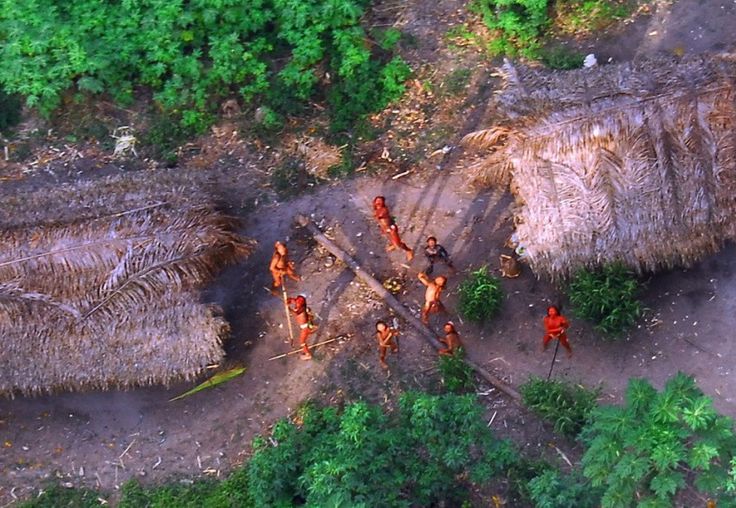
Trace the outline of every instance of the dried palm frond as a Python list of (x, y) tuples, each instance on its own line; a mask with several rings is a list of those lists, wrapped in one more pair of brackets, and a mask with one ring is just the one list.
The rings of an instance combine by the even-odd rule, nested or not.
[(25, 196), (27, 203), (38, 208), (23, 209), (11, 203), (10, 208), (17, 211), (6, 230), (0, 230), (0, 333), (6, 339), (0, 357), (0, 393), (7, 394), (134, 386), (194, 378), (207, 365), (223, 358), (221, 342), (228, 330), (227, 323), (199, 300), (198, 289), (211, 280), (223, 265), (234, 262), (252, 250), (252, 243), (236, 235), (234, 222), (218, 213), (196, 186), (157, 175), (157, 179), (122, 177), (45, 189)]
[[(688, 264), (717, 249), (726, 239), (736, 239), (736, 204), (732, 197), (736, 191), (736, 61), (728, 55), (708, 55), (681, 59), (654, 59), (566, 72), (553, 72), (505, 63), (500, 73), (506, 84), (496, 101), (508, 119), (501, 125), (467, 135), (468, 143), (487, 148), (487, 156), (472, 167), (473, 175), (480, 181), (499, 182), (499, 175), (507, 179), (522, 206), (517, 212), (517, 234), (533, 269), (555, 277), (567, 274), (581, 266), (620, 261), (639, 271)], [(508, 161), (502, 172), (500, 161)]]
[(499, 126), (487, 129), (472, 132), (464, 136), (461, 140), (461, 144), (480, 149), (488, 149), (495, 148), (504, 144), (510, 136), (515, 134), (514, 130), (504, 127)]

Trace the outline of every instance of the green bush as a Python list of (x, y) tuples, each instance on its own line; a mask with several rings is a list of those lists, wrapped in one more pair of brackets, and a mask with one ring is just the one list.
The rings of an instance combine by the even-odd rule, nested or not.
[(472, 396), (443, 395), (435, 396), (410, 392), (402, 394), (396, 414), (386, 415), (379, 407), (361, 402), (348, 405), (341, 414), (332, 408), (318, 409), (310, 407), (305, 410), (300, 426), (284, 421), (277, 424), (268, 440), (259, 439), (254, 442), (254, 453), (249, 466), (251, 500), (257, 506), (283, 507), (304, 504), (311, 506), (390, 506), (394, 507), (427, 506), (443, 501), (450, 506), (459, 506), (468, 495), (468, 488), (473, 484), (487, 481), (515, 459), (514, 451), (506, 442), (495, 440), (485, 426), (482, 416), (483, 409)]
[(613, 336), (619, 335), (627, 329), (631, 327), (642, 314), (642, 308), (637, 296), (640, 290), (640, 285), (632, 272), (620, 264), (613, 264), (596, 271), (584, 269), (575, 274), (568, 288), (568, 296), (572, 304), (574, 313), (579, 317), (595, 323), (595, 328), (605, 334)]
[(568, 70), (581, 68), (583, 65), (584, 57), (581, 53), (560, 47), (549, 49), (545, 49), (540, 52), (540, 57), (543, 63), (549, 68), (559, 70)]
[(718, 499), (718, 506), (736, 506), (736, 440), (731, 419), (720, 415), (713, 409), (711, 400), (700, 391), (691, 377), (679, 373), (666, 383), (664, 390), (659, 392), (643, 379), (630, 379), (624, 406), (602, 406), (592, 410), (590, 423), (583, 431), (582, 436), (587, 448), (582, 460), (583, 472), (593, 485), (604, 489), (601, 506), (605, 508), (632, 506), (668, 507), (675, 505), (674, 500), (681, 490), (696, 491), (700, 499)]
[[(123, 105), (132, 102), (137, 87), (151, 89), (156, 106), (186, 129), (202, 132), (210, 124), (223, 99), (237, 95), (243, 103), (269, 106), (278, 114), (290, 113), (296, 108), (324, 95), (323, 84), (327, 84), (336, 130), (347, 129), (366, 114), (381, 108), (402, 93), (409, 68), (399, 58), (392, 58), (391, 49), (398, 39), (394, 32), (381, 33), (379, 44), (371, 45), (360, 21), (368, 0), (218, 0), (115, 2), (47, 0), (41, 9), (38, 0), (18, 2), (4, 0), (0, 12), (0, 83), (8, 92), (23, 95), (28, 105), (48, 114), (59, 106), (68, 90), (89, 94), (108, 94)], [(328, 80), (323, 70), (331, 71)]]
[(596, 400), (600, 390), (589, 390), (579, 385), (556, 380), (546, 380), (536, 377), (531, 377), (528, 381), (520, 386), (520, 390), (524, 404), (547, 421), (553, 423), (555, 430), (570, 437), (576, 437), (580, 432), (588, 420), (590, 412), (596, 407)]
[(613, 22), (625, 18), (631, 11), (632, 2), (622, 2), (618, 0), (570, 0), (563, 2), (558, 2), (556, 8), (557, 14), (555, 23), (563, 33), (590, 33), (604, 29)]
[(65, 488), (60, 485), (54, 485), (44, 489), (43, 494), (31, 500), (20, 503), (19, 508), (98, 508), (101, 504), (98, 498), (102, 497), (97, 492), (86, 489)]
[(471, 321), (478, 323), (482, 323), (497, 313), (501, 306), (503, 299), (503, 293), (501, 288), (499, 279), (490, 275), (487, 266), (484, 266), (479, 269), (470, 273), (469, 277), (462, 281), (459, 287), (459, 304), (458, 309), (461, 316)]
[(535, 508), (595, 508), (600, 506), (600, 489), (591, 488), (590, 483), (580, 476), (579, 472), (575, 471), (562, 477), (559, 471), (551, 468), (530, 480), (528, 485), (529, 497), (533, 501)]
[(528, 58), (537, 58), (541, 46), (540, 39), (544, 31), (550, 22), (548, 15), (548, 0), (474, 0), (469, 6), (472, 11), (481, 15), (485, 24), (498, 35), (490, 42), (489, 51), (494, 55), (507, 55), (514, 56), (519, 54)]
[(118, 508), (238, 508), (250, 506), (247, 496), (248, 483), (246, 469), (238, 469), (224, 480), (197, 480), (190, 484), (172, 483), (145, 489), (137, 481), (132, 480), (124, 484)]
[(0, 88), (0, 133), (1, 133), (14, 126), (21, 120), (21, 102), (17, 96), (8, 94)]
[(440, 355), (438, 359), (438, 368), (443, 384), (448, 391), (453, 392), (460, 392), (475, 387), (473, 369), (464, 361), (465, 353), (464, 348), (460, 348), (452, 355)]

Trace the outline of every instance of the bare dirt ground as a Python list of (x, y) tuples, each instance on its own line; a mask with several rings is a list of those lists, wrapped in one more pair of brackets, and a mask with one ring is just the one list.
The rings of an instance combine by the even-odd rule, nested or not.
[[(468, 185), (458, 150), (440, 158), (390, 166), (377, 174), (370, 167), (354, 179), (323, 186), (290, 201), (263, 204), (255, 173), (259, 171), (258, 153), (248, 152), (240, 159), (219, 159), (212, 170), (198, 175), (232, 214), (243, 218), (242, 233), (260, 241), (258, 251), (242, 265), (226, 270), (205, 296), (222, 305), (233, 326), (232, 338), (227, 344), (228, 362), (247, 365), (246, 375), (224, 385), (174, 403), (167, 400), (191, 387), (147, 388), (123, 392), (79, 393), (0, 401), (0, 506), (28, 497), (50, 480), (114, 492), (126, 479), (137, 478), (144, 482), (225, 474), (248, 455), (250, 439), (309, 398), (339, 403), (362, 398), (389, 406), (399, 391), (413, 388), (438, 389), (434, 352), (408, 329), (401, 339), (401, 354), (390, 358), (390, 372), (380, 370), (372, 336), (373, 322), (391, 314), (343, 265), (326, 266), (327, 256), (291, 222), (297, 212), (313, 215), (358, 262), (381, 279), (391, 276), (405, 277), (407, 291), (398, 298), (417, 313), (423, 292), (415, 273), (425, 265), (419, 255), (408, 270), (402, 267), (403, 255), (384, 252), (385, 244), (370, 216), (370, 202), (374, 195), (385, 194), (409, 244), (418, 249), (427, 235), (435, 235), (448, 248), (461, 272), (487, 263), (494, 268), (510, 231), (510, 196), (500, 191), (478, 190)], [(687, 270), (677, 270), (652, 277), (642, 297), (649, 311), (639, 327), (621, 342), (605, 342), (584, 323), (574, 320), (570, 336), (575, 352), (573, 359), (558, 358), (555, 376), (604, 387), (604, 401), (619, 401), (628, 378), (643, 375), (659, 386), (678, 369), (693, 375), (722, 412), (736, 417), (736, 380), (731, 372), (736, 356), (731, 332), (736, 325), (736, 248), (731, 246)], [(425, 119), (402, 139), (384, 139), (392, 155), (404, 151), (401, 141), (412, 139), (411, 150), (429, 152), (455, 143), (465, 133), (484, 126), (493, 113), (484, 106), (495, 85), (477, 52), (449, 50), (443, 35), (448, 27), (463, 20), (462, 1), (386, 3), (384, 16), (416, 36), (417, 46), (406, 51), (415, 67), (430, 62), (441, 76), (461, 66), (475, 69), (464, 101), (445, 97), (441, 105), (424, 108)], [(526, 270), (520, 278), (503, 282), (507, 297), (500, 315), (484, 328), (458, 323), (470, 357), (516, 386), (531, 374), (546, 375), (553, 352), (540, 354), (541, 318), (548, 302), (564, 302), (558, 290)], [(596, 40), (581, 42), (587, 49), (620, 61), (656, 51), (699, 51), (733, 48), (736, 5), (732, 0), (685, 0), (658, 3), (651, 16), (642, 16)], [(345, 337), (317, 351), (313, 362), (302, 362), (293, 357), (272, 361), (268, 358), (289, 350), (282, 302), (262, 289), (269, 284), (267, 265), (274, 240), (287, 239), (305, 281), (289, 285), (290, 291), (304, 293), (321, 321), (315, 341), (338, 336)], [(478, 390), (495, 416), (493, 430), (535, 453), (550, 453), (549, 443), (558, 439), (539, 421), (482, 385)], [(72, 167), (54, 173), (59, 180), (113, 171), (80, 158)], [(458, 276), (451, 278), (446, 302), (450, 317), (454, 316)], [(408, 168), (414, 173), (395, 181), (390, 176)], [(443, 318), (437, 317), (432, 326), (438, 331)], [(23, 193), (22, 184), (11, 190)], [(574, 445), (559, 443), (567, 451)]]

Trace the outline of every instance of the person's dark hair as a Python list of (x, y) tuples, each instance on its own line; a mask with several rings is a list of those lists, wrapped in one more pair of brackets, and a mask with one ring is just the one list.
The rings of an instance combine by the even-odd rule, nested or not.
[(432, 236), (429, 236), (427, 239), (427, 243), (431, 242), (429, 241), (434, 241), (436, 244), (437, 240), (436, 237)]
[(559, 314), (560, 314), (560, 307), (556, 305), (549, 305), (547, 308), (547, 313), (548, 313), (550, 309), (555, 309), (556, 313)]
[(376, 329), (378, 329), (379, 325), (382, 325), (388, 328), (388, 326), (384, 321), (380, 320), (378, 321), (377, 321), (375, 325)]

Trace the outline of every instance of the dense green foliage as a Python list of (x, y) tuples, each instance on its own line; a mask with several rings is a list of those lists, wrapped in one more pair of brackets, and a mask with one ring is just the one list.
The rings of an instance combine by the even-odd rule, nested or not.
[(630, 13), (637, 0), (567, 0), (554, 2), (549, 0), (474, 0), (468, 5), (471, 11), (481, 15), (484, 22), (494, 35), (488, 46), (491, 55), (523, 56), (532, 59), (541, 59), (553, 68), (564, 69), (573, 68), (573, 64), (579, 58), (572, 58), (571, 54), (564, 55), (557, 52), (550, 55), (541, 49), (552, 33), (575, 34), (595, 32), (624, 17)]
[[(142, 487), (135, 479), (124, 484), (117, 506), (121, 508), (245, 508), (253, 505), (248, 498), (247, 472), (243, 469), (238, 469), (224, 480), (201, 480), (185, 483), (173, 482), (153, 487)], [(90, 508), (102, 506), (100, 500), (107, 498), (97, 492), (85, 489), (75, 489), (65, 488), (57, 485), (45, 490), (43, 495), (21, 504), (21, 508)]]
[(459, 286), (459, 299), (458, 310), (461, 316), (471, 321), (478, 323), (482, 323), (497, 313), (501, 306), (503, 299), (503, 293), (501, 288), (499, 279), (490, 275), (487, 266), (484, 266), (479, 269), (471, 273)]
[(637, 296), (640, 290), (640, 286), (633, 273), (620, 264), (612, 264), (595, 271), (585, 269), (581, 270), (574, 275), (567, 292), (573, 307), (573, 311), (577, 316), (595, 323), (595, 328), (608, 335), (615, 336), (620, 334), (633, 325), (642, 313), (642, 308)]
[(573, 473), (562, 476), (560, 472), (551, 468), (529, 480), (528, 485), (529, 497), (533, 501), (535, 508), (597, 508), (600, 504), (600, 489), (592, 488), (589, 482), (580, 476), (579, 472), (575, 471)]
[(128, 482), (123, 486), (121, 499), (117, 508), (237, 508), (246, 507), (250, 505), (247, 495), (248, 482), (246, 469), (240, 469), (235, 471), (224, 480), (196, 481), (190, 485), (173, 483), (151, 488), (144, 488), (134, 480)]
[(309, 506), (430, 506), (441, 500), (458, 507), (466, 497), (470, 482), (482, 483), (504, 469), (514, 458), (512, 448), (506, 443), (494, 439), (482, 419), (482, 409), (473, 396), (444, 395), (436, 396), (409, 392), (402, 395), (396, 414), (385, 415), (379, 407), (360, 402), (349, 405), (341, 414), (333, 408), (318, 409), (307, 407), (300, 426), (284, 421), (278, 422), (268, 440), (258, 439), (255, 444), (255, 453), (249, 465), (250, 487), (253, 502), (259, 506), (284, 507), (304, 503)]
[(329, 103), (333, 106), (333, 129), (341, 131), (400, 95), (410, 69), (390, 52), (398, 37), (384, 33), (374, 45), (359, 23), (369, 0), (131, 0), (118, 2), (39, 0), (22, 1), (0, 0), (0, 84), (8, 91), (25, 96), (27, 104), (47, 113), (58, 107), (68, 92), (108, 94), (122, 104), (131, 102), (138, 87), (151, 89), (156, 106), (184, 127), (198, 131), (208, 126), (223, 99), (235, 95), (245, 104), (256, 102), (270, 107), (264, 119), (274, 124), (273, 113), (293, 113), (326, 90)]
[(736, 475), (733, 467), (736, 445), (732, 420), (716, 413), (709, 398), (698, 389), (691, 377), (679, 373), (667, 382), (663, 391), (659, 392), (643, 379), (630, 379), (624, 406), (601, 406), (591, 412), (591, 423), (582, 433), (587, 449), (582, 460), (584, 474), (596, 486), (602, 486), (604, 490), (601, 507), (608, 508), (633, 506), (635, 498), (638, 507), (674, 507), (673, 497), (691, 481), (703, 498), (719, 499), (718, 507), (736, 506)]
[(6, 94), (1, 87), (0, 90), (0, 134), (15, 125), (20, 121), (21, 115), (21, 103), (17, 96)]
[(71, 489), (63, 487), (59, 485), (55, 485), (44, 490), (42, 495), (20, 504), (20, 508), (96, 508), (100, 506), (99, 495), (97, 492), (86, 489)]
[(556, 431), (571, 437), (577, 436), (588, 421), (590, 413), (596, 406), (596, 400), (600, 390), (589, 390), (579, 385), (556, 380), (546, 380), (537, 377), (533, 377), (519, 387), (524, 404), (545, 419), (553, 423)]
[(535, 59), (541, 46), (540, 38), (550, 22), (548, 15), (548, 0), (474, 0), (470, 5), (471, 10), (481, 15), (485, 24), (496, 33), (488, 48), (493, 55), (503, 54), (513, 56), (518, 54)]
[(440, 355), (438, 359), (438, 368), (444, 387), (451, 392), (459, 392), (475, 387), (473, 369), (464, 361), (465, 353), (464, 348), (460, 348), (452, 355)]

